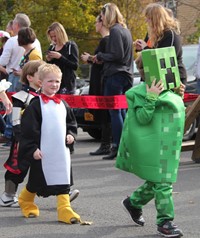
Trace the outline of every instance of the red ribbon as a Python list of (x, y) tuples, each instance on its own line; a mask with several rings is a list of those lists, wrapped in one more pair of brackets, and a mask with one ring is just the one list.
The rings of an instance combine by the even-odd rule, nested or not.
[[(109, 96), (86, 96), (74, 95), (70, 95), (56, 94), (56, 97), (60, 99), (62, 99), (68, 103), (71, 108), (80, 108), (99, 109), (119, 109), (126, 108), (128, 107), (125, 95)], [(185, 93), (184, 98), (184, 102), (191, 102), (196, 100), (196, 98), (200, 95), (196, 94), (191, 94)], [(14, 93), (10, 92), (12, 93), (8, 93), (9, 98), (11, 98), (11, 95)]]
[(100, 109), (119, 109), (126, 108), (128, 107), (125, 95), (109, 96), (88, 96), (70, 95), (66, 95), (60, 94), (59, 97), (60, 98), (67, 102), (71, 108), (81, 108)]

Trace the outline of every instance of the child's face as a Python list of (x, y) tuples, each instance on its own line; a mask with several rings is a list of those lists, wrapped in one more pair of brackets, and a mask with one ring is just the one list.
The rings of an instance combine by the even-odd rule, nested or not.
[(57, 74), (53, 73), (49, 73), (45, 75), (42, 81), (42, 92), (48, 96), (54, 96), (52, 95), (56, 94), (60, 87), (61, 81), (61, 79)]
[(36, 72), (33, 76), (29, 75), (27, 78), (28, 78), (30, 87), (31, 87), (37, 90), (37, 89), (41, 88), (42, 82), (41, 84), (41, 80), (39, 80), (38, 72)]

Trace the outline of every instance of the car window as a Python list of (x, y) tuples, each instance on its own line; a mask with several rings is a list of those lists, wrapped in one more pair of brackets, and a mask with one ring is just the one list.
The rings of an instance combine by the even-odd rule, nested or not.
[(197, 55), (197, 51), (198, 47), (197, 45), (192, 45), (190, 46), (183, 46), (183, 63), (184, 63), (187, 70), (192, 68), (196, 60)]
[(195, 64), (197, 55), (198, 45), (185, 45), (187, 46), (183, 46), (183, 62), (185, 66), (187, 73), (187, 81), (192, 81), (196, 78), (194, 76)]

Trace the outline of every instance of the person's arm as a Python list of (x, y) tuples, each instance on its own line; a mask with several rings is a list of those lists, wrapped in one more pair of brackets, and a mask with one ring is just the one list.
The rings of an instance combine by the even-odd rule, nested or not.
[(6, 114), (10, 114), (12, 111), (12, 104), (8, 97), (7, 96), (5, 91), (1, 91), (0, 94), (0, 98), (2, 101), (6, 109)]
[(11, 113), (12, 109), (12, 104), (10, 100), (9, 99), (6, 94), (6, 90), (10, 87), (11, 83), (6, 81), (5, 79), (4, 79), (0, 81), (0, 98), (2, 101), (6, 109), (6, 112), (7, 114)]
[(174, 87), (174, 92), (179, 95), (179, 96), (184, 97), (184, 94), (186, 87), (182, 82), (179, 87), (175, 88)]
[(6, 75), (7, 75), (7, 73), (6, 68), (1, 65), (0, 66), (0, 71)]
[(93, 58), (95, 57), (86, 52), (84, 52), (81, 56), (81, 60), (86, 63), (93, 63)]
[(151, 87), (150, 88), (147, 84), (146, 86), (147, 92), (144, 105), (143, 107), (136, 108), (136, 117), (139, 123), (143, 125), (145, 125), (149, 123), (152, 119), (154, 114), (156, 103), (158, 99), (159, 95), (163, 90), (163, 85), (162, 81), (159, 81), (157, 84), (155, 80), (152, 83)]

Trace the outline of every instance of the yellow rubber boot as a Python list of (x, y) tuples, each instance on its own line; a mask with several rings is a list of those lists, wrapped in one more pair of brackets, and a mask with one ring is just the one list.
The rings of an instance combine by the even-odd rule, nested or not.
[(31, 217), (35, 217), (39, 216), (39, 210), (36, 204), (34, 204), (34, 200), (36, 193), (32, 193), (27, 190), (25, 186), (21, 192), (18, 198), (18, 202), (21, 209), (23, 215), (28, 218)]
[(77, 223), (80, 222), (80, 216), (72, 210), (70, 203), (70, 199), (68, 194), (63, 194), (65, 195), (58, 195), (57, 198), (57, 207), (58, 217), (58, 221), (63, 222), (69, 224)]

